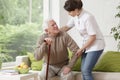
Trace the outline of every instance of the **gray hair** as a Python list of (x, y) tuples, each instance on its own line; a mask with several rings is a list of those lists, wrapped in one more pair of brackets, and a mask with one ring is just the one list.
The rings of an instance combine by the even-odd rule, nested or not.
[(48, 22), (54, 19), (51, 18), (49, 18), (44, 21), (42, 26), (43, 30), (44, 32), (46, 28), (47, 30), (48, 26)]

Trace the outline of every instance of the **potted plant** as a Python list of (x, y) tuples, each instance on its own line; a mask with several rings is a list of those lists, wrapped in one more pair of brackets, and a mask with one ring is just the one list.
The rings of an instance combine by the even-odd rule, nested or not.
[(117, 26), (111, 28), (111, 33), (114, 37), (114, 39), (118, 42), (117, 47), (119, 52), (120, 49), (120, 3), (118, 7), (117, 6), (118, 12), (115, 16), (115, 17), (119, 19), (119, 22)]

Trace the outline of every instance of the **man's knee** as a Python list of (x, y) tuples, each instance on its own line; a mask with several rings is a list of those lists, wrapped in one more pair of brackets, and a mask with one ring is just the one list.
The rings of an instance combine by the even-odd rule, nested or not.
[(72, 72), (67, 73), (69, 74), (65, 74), (61, 73), (61, 77), (60, 75), (61, 80), (74, 80), (74, 77)]
[(40, 71), (39, 74), (39, 80), (45, 80), (46, 74), (44, 72)]

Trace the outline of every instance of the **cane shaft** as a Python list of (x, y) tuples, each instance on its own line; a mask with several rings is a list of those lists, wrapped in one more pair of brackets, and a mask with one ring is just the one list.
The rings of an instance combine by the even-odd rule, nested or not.
[(48, 77), (49, 65), (50, 53), (51, 44), (50, 46), (49, 44), (48, 53), (47, 63), (46, 74), (46, 80), (48, 80)]

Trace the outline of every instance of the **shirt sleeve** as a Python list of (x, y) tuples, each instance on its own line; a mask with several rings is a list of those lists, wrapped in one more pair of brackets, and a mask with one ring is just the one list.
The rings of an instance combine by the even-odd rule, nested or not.
[(48, 48), (48, 47), (44, 41), (44, 35), (40, 36), (40, 37), (37, 42), (37, 45), (35, 49), (34, 54), (36, 60), (41, 60), (43, 57), (46, 52), (47, 54)]
[(96, 29), (97, 25), (95, 18), (92, 16), (90, 16), (87, 20), (85, 25), (87, 30), (88, 35), (96, 35), (96, 31), (97, 27)]
[(73, 67), (76, 62), (78, 58), (76, 54), (75, 56), (75, 54), (79, 48), (78, 46), (72, 38), (66, 33), (67, 38), (66, 36), (67, 39), (66, 40), (67, 45), (70, 50), (70, 52), (71, 50), (73, 54), (72, 55), (71, 59), (69, 60), (69, 64), (67, 66), (71, 68), (73, 68)]
[(68, 21), (67, 26), (70, 27), (74, 27), (75, 26), (74, 23), (74, 19), (72, 18)]

